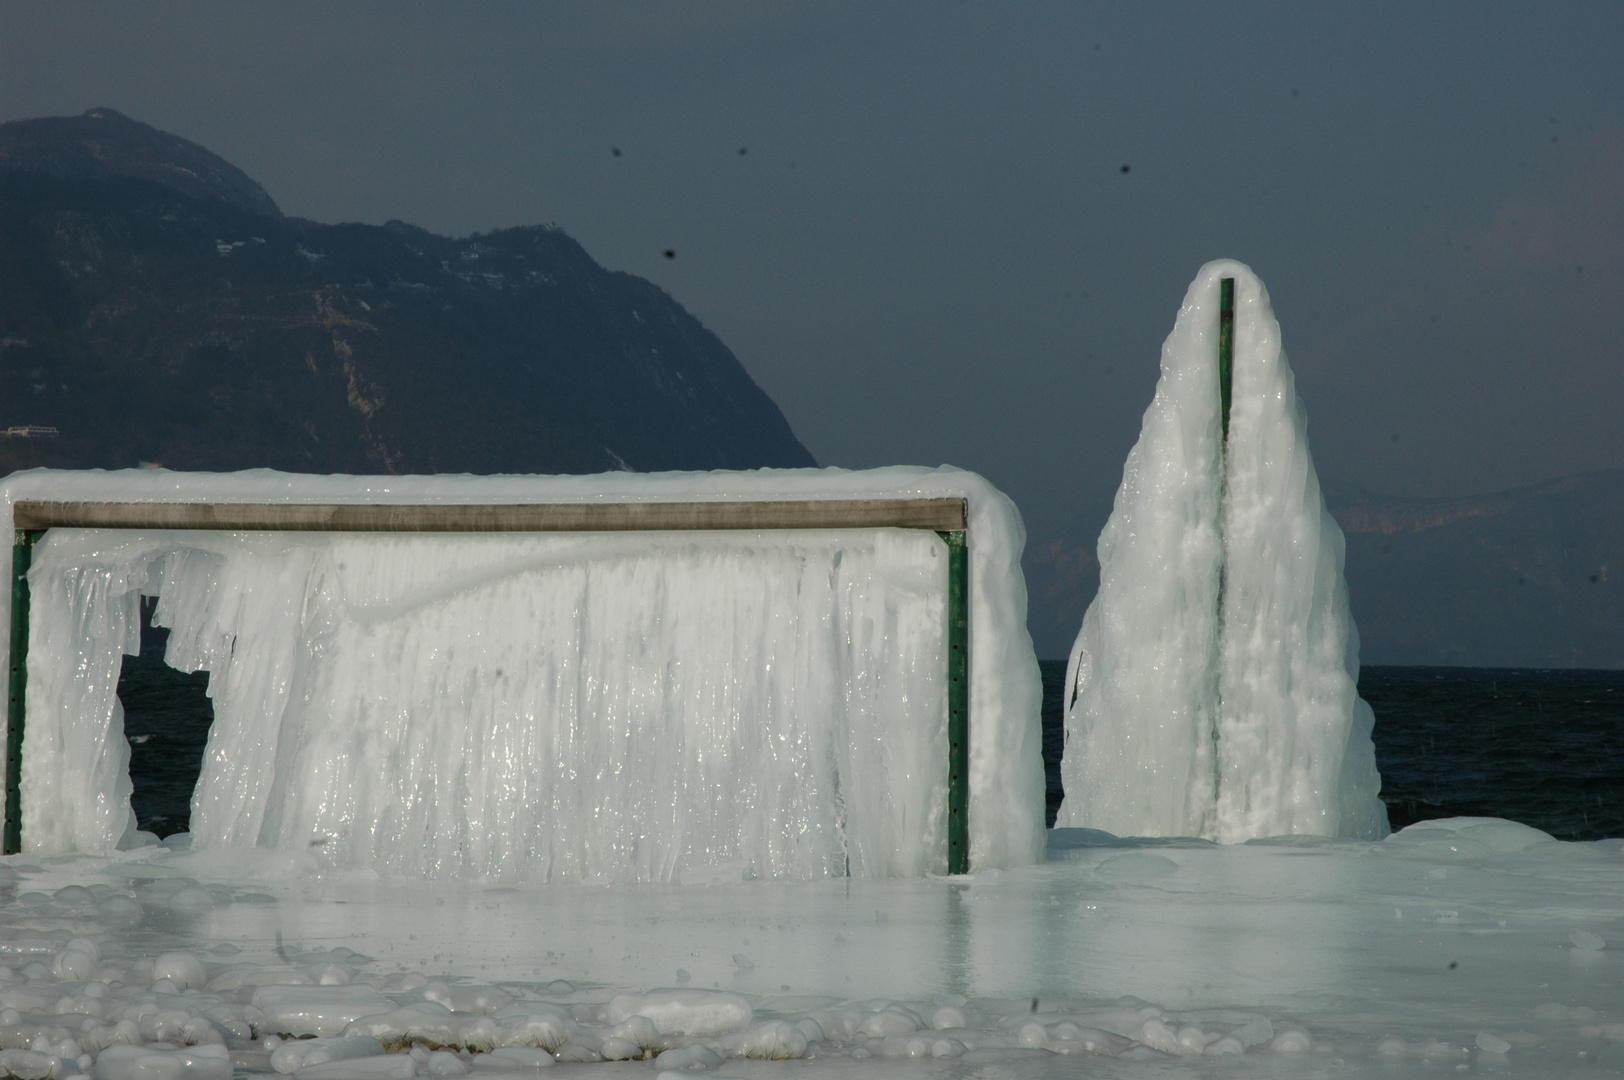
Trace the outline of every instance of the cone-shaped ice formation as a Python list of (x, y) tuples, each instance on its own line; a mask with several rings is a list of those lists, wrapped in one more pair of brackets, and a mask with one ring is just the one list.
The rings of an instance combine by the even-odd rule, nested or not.
[[(1121, 835), (1189, 835), (1233, 843), (1268, 835), (1305, 834), (1378, 838), (1388, 831), (1370, 735), (1374, 716), (1357, 694), (1358, 640), (1346, 596), (1343, 534), (1326, 509), (1308, 447), (1305, 419), (1265, 288), (1248, 267), (1226, 259), (1204, 265), (1191, 286), (1162, 352), (1160, 380), (1098, 546), (1101, 582), (1071, 655), (1067, 681), (1065, 796), (1057, 825), (1099, 828)], [(1233, 395), (1227, 442), (1222, 437), (1217, 356), (1221, 278), (1235, 280)]]

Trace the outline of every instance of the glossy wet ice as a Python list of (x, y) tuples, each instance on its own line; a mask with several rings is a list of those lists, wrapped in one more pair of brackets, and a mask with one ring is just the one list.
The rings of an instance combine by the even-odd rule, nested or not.
[[(957, 878), (537, 888), (369, 880), (323, 873), (299, 855), (223, 858), (155, 848), (108, 857), (13, 857), (1, 946), (12, 975), (0, 989), (6, 1045), (89, 1052), (113, 1044), (118, 1009), (137, 1017), (135, 1041), (174, 1061), (180, 1042), (222, 1043), (239, 1071), (272, 1068), (267, 1035), (371, 1036), (390, 1056), (322, 1064), (306, 1080), (367, 1075), (387, 1067), (429, 1076), (488, 1069), (534, 1073), (540, 1058), (617, 1057), (703, 1065), (723, 1076), (777, 1076), (783, 1067), (750, 1055), (804, 1058), (795, 1075), (873, 1075), (898, 1057), (936, 1062), (930, 1075), (1043, 1076), (1077, 1068), (1076, 1054), (1114, 1075), (1189, 1074), (1229, 1060), (1258, 1074), (1437, 1075), (1439, 1068), (1610, 1071), (1624, 1066), (1623, 843), (1558, 843), (1527, 827), (1485, 818), (1415, 826), (1380, 843), (1296, 838), (1225, 847), (1192, 840), (1122, 840), (1077, 829), (1053, 832), (1045, 864)], [(120, 1080), (136, 1060), (122, 1051), (96, 1074)], [(209, 1076), (209, 1060), (175, 1075)]]

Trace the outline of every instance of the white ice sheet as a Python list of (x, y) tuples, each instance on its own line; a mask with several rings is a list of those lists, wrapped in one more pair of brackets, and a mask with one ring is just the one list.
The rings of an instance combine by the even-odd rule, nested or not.
[[(11, 856), (0, 870), (0, 1032), (60, 1061), (63, 1076), (121, 1036), (161, 1058), (175, 1043), (225, 1044), (241, 1067), (272, 1068), (267, 1033), (368, 1036), (393, 1049), (419, 1041), (450, 1047), (462, 1068), (527, 1070), (545, 1055), (646, 1057), (679, 1049), (725, 1076), (782, 1076), (782, 1066), (749, 1055), (797, 1056), (796, 1076), (1078, 1076), (1330, 1075), (1399, 1078), (1505, 1071), (1510, 1075), (1615, 1076), (1624, 1066), (1624, 841), (1566, 844), (1509, 821), (1458, 819), (1415, 826), (1380, 842), (1299, 837), (1239, 845), (1117, 838), (1081, 830), (1054, 832), (1045, 864), (954, 878), (742, 883), (698, 889), (663, 886), (514, 888), (382, 881), (325, 871), (311, 854), (141, 851), (40, 861)], [(366, 1067), (442, 1076), (454, 1062), (396, 1052)], [(365, 1039), (334, 1053), (367, 1051)]]

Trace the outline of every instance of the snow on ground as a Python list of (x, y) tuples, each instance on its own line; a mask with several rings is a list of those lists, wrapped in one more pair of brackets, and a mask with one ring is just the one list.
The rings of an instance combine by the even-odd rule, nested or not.
[(663, 1072), (749, 1077), (1319, 1076), (1618, 1075), (1624, 1064), (1624, 841), (1566, 844), (1509, 821), (1460, 819), (1414, 826), (1381, 842), (1296, 837), (1223, 847), (1196, 840), (1122, 840), (1084, 829), (1052, 832), (1045, 864), (954, 878), (527, 888), (334, 876), (301, 856), (191, 853), (180, 844), (103, 856), (7, 857), (0, 879), (0, 1069), (30, 1080), (90, 1073), (102, 1080), (223, 1080), (231, 1073), (295, 1073), (302, 1080), (403, 1080), (407, 1077), (656, 1076)]

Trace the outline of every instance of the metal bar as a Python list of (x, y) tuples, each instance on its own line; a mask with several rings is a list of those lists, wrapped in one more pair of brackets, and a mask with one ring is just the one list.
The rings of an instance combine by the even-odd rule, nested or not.
[[(1213, 642), (1213, 649), (1217, 650), (1223, 634), (1227, 572), (1227, 486), (1228, 480), (1227, 443), (1232, 397), (1234, 319), (1234, 278), (1220, 279), (1220, 295), (1218, 359), (1222, 438), (1219, 461), (1220, 487), (1219, 515), (1217, 525), (1222, 553), (1218, 567), (1216, 609), (1218, 633)], [(1215, 792), (1224, 785), (1222, 771), (1217, 768), (1218, 755), (1214, 752), (1209, 759), (1213, 762), (1213, 782)], [(1218, 686), (1218, 715), (1223, 715), (1222, 687)], [(1218, 734), (1216, 726), (1211, 729), (1211, 739), (1216, 741)]]
[(1220, 299), (1218, 352), (1222, 438), (1227, 444), (1232, 395), (1233, 344), (1234, 330), (1234, 278), (1222, 278), (1220, 282)]
[(202, 529), (224, 531), (485, 532), (720, 530), (754, 530), (892, 527), (935, 530), (964, 530), (968, 516), (964, 498), (742, 502), (660, 502), (454, 505), (444, 504), (256, 504), (18, 501), (14, 507), (16, 529), (83, 528)]
[(951, 875), (969, 873), (969, 833), (968, 828), (970, 732), (969, 725), (968, 556), (965, 530), (940, 531), (949, 551), (947, 665), (949, 762), (948, 767), (948, 871)]
[(3, 841), (0, 845), (0, 853), (9, 855), (21, 852), (21, 813), (20, 778), (24, 732), (30, 614), (30, 595), (28, 576), (34, 546), (43, 531), (18, 529), (15, 534), (12, 556), (12, 603)]

